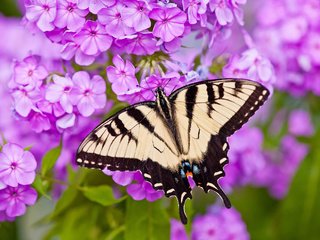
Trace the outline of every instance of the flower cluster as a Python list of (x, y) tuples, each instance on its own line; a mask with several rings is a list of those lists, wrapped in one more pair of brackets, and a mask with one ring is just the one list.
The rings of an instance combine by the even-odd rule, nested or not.
[(74, 73), (72, 77), (68, 75), (60, 76), (55, 74), (49, 75), (48, 70), (40, 62), (39, 57), (33, 56), (29, 56), (21, 61), (16, 61), (14, 65), (14, 73), (11, 81), (9, 85), (13, 99), (14, 109), (18, 116), (29, 122), (33, 130), (37, 132), (48, 131), (62, 131), (75, 125), (77, 115), (86, 117), (90, 116), (96, 109), (100, 109), (104, 107), (106, 102), (105, 90), (106, 88), (104, 80), (100, 76), (96, 75), (91, 78), (87, 72), (82, 71)]
[(301, 136), (308, 137), (312, 136), (314, 133), (314, 128), (309, 113), (303, 110), (295, 110), (290, 113), (288, 123), (288, 133), (281, 140), (279, 149), (266, 152), (267, 163), (261, 176), (256, 183), (259, 185), (268, 187), (271, 194), (276, 198), (280, 199), (286, 196), (288, 190), (291, 183), (292, 178), (296, 172), (300, 164), (309, 152), (308, 146), (298, 141), (297, 138)]
[(29, 185), (33, 183), (35, 176), (35, 172), (37, 165), (36, 161), (32, 153), (23, 149), (18, 145), (11, 143), (7, 143), (2, 148), (0, 155), (0, 163), (1, 161), (0, 170), (0, 221), (8, 220), (12, 220), (16, 217), (24, 214), (26, 210), (26, 205), (33, 205), (37, 198), (37, 192)]
[[(264, 170), (268, 164), (267, 160), (263, 152), (262, 146), (263, 140), (263, 134), (260, 129), (254, 128), (244, 127), (233, 135), (230, 139), (230, 150), (228, 154), (230, 163), (225, 167), (227, 177), (221, 179), (221, 183), (223, 188), (227, 191), (231, 191), (234, 187), (238, 186), (242, 186), (248, 184), (254, 184), (263, 177), (261, 174)], [(256, 144), (252, 144), (253, 141)]]
[(301, 0), (285, 1), (270, 0), (272, 1), (264, 1), (257, 12), (258, 25), (255, 30), (255, 42), (259, 48), (271, 61), (275, 67), (277, 80), (276, 85), (280, 90), (288, 91), (294, 95), (303, 95), (309, 91), (320, 96), (320, 59), (319, 55), (320, 49), (320, 37), (319, 33), (320, 21), (319, 17), (320, 5), (319, 1), (313, 0), (299, 1)]
[[(213, 205), (215, 206), (211, 206), (206, 214), (202, 216), (196, 216), (193, 222), (192, 226), (191, 239), (195, 240), (214, 239), (221, 240), (228, 239), (234, 239), (245, 240), (250, 238), (246, 228), (246, 226), (242, 219), (240, 214), (234, 209), (226, 209), (220, 206)], [(187, 240), (188, 238), (182, 223), (172, 219), (171, 224), (171, 240)]]
[(210, 39), (215, 38), (221, 28), (228, 28), (236, 20), (243, 25), (243, 14), (240, 6), (247, 2), (243, 0), (212, 0), (208, 1), (194, 0), (175, 1), (171, 4), (167, 1), (156, 1), (150, 0), (146, 1), (104, 0), (87, 0), (83, 1), (69, 0), (27, 0), (25, 4), (26, 8), (25, 19), (47, 34), (50, 39), (62, 45), (61, 57), (66, 60), (74, 58), (77, 64), (84, 65), (89, 65), (104, 52), (111, 48), (115, 49), (119, 52), (138, 55), (149, 55), (161, 49), (172, 51), (181, 45), (181, 37), (188, 35), (191, 28), (201, 29), (202, 34)]

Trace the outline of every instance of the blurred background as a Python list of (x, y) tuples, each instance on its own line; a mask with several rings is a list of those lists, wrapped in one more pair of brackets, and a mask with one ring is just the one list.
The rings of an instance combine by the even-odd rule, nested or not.
[[(72, 134), (64, 135), (63, 141), (67, 143), (67, 147), (58, 149), (60, 138), (31, 130), (29, 125), (13, 116), (12, 97), (8, 87), (13, 71), (14, 61), (21, 61), (30, 54), (39, 55), (49, 69), (57, 69), (54, 64), (60, 64), (60, 45), (51, 42), (42, 32), (31, 32), (23, 23), (24, 8), (22, 1), (2, 0), (0, 7), (0, 95), (1, 99), (0, 118), (0, 132), (7, 141), (16, 141), (25, 148), (30, 148), (37, 159), (58, 159), (53, 175), (46, 179), (37, 179), (33, 185), (38, 193), (37, 204), (29, 207), (23, 216), (12, 219), (0, 215), (0, 239), (20, 240), (53, 239), (224, 239), (319, 239), (320, 229), (320, 130), (320, 4), (318, 0), (288, 0), (272, 1), (264, 0), (232, 1), (246, 3), (243, 7), (244, 11), (245, 33), (242, 28), (232, 27), (232, 37), (213, 45), (212, 58), (208, 60), (208, 69), (214, 76), (231, 77), (243, 77), (243, 68), (256, 73), (272, 91), (272, 96), (250, 123), (230, 138), (229, 165), (225, 167), (226, 177), (219, 182), (230, 198), (233, 206), (232, 210), (225, 210), (219, 199), (213, 194), (206, 194), (195, 188), (193, 201), (187, 201), (186, 210), (190, 220), (186, 228), (180, 223), (175, 199), (150, 200), (145, 192), (146, 200), (134, 201), (136, 195), (123, 187), (115, 187), (111, 177), (96, 171), (66, 167), (71, 162), (80, 140), (98, 123), (101, 116), (110, 115), (126, 105), (117, 99), (116, 95), (107, 91), (109, 103), (95, 118), (83, 121)], [(187, 44), (197, 46), (197, 40), (187, 39)], [(136, 179), (136, 186), (141, 187), (143, 183)], [(178, 59), (185, 55), (179, 54), (174, 57)], [(109, 59), (107, 65), (113, 64)], [(113, 180), (118, 183), (114, 176)]]

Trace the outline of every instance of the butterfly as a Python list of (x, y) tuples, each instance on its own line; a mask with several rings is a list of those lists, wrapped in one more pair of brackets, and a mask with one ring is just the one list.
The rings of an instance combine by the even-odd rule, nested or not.
[(268, 89), (256, 82), (238, 79), (220, 79), (216, 80), (208, 80), (187, 85), (173, 92), (168, 97), (162, 88), (156, 88), (156, 100), (138, 103), (128, 107), (115, 114), (100, 124), (83, 140), (78, 149), (76, 159), (78, 165), (90, 168), (102, 169), (107, 168), (112, 171), (133, 171), (140, 170), (145, 180), (151, 183), (154, 189), (163, 190), (166, 197), (176, 196), (178, 202), (181, 221), (186, 225), (187, 217), (184, 208), (186, 199), (192, 198), (191, 189), (188, 178), (192, 178), (197, 186), (202, 188), (206, 193), (211, 190), (215, 191), (222, 199), (226, 207), (230, 209), (231, 203), (217, 182), (219, 178), (225, 176), (223, 168), (228, 162), (227, 153), (229, 149), (227, 139), (247, 121), (267, 99), (269, 95)]

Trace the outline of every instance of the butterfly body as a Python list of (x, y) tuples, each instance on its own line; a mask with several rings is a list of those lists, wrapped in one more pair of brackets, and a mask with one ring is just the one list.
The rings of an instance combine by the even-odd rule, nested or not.
[(264, 102), (269, 94), (268, 90), (260, 84), (246, 80), (223, 79), (219, 80), (210, 80), (185, 86), (167, 96), (161, 88), (156, 89), (156, 100), (140, 103), (129, 107), (119, 112), (96, 127), (94, 131), (87, 136), (81, 144), (77, 153), (77, 163), (81, 166), (102, 169), (106, 167), (110, 170), (131, 171), (141, 171), (146, 181), (150, 182), (155, 190), (163, 190), (167, 197), (175, 196), (178, 201), (181, 221), (186, 224), (187, 220), (184, 210), (184, 205), (187, 198), (192, 198), (188, 177), (192, 177), (195, 183), (206, 192), (213, 190), (222, 198), (226, 207), (231, 207), (230, 201), (224, 193), (217, 182), (219, 178), (225, 175), (223, 166), (228, 163), (227, 153), (229, 149), (227, 138), (244, 124)]

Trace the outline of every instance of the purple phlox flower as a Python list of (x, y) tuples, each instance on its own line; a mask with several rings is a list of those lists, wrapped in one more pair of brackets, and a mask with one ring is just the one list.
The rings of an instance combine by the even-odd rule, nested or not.
[(109, 49), (112, 43), (112, 37), (107, 34), (103, 26), (97, 22), (93, 21), (87, 21), (79, 33), (73, 36), (80, 45), (80, 48), (83, 53), (87, 55), (96, 55)]
[(142, 1), (125, 1), (125, 3), (126, 7), (122, 9), (121, 16), (122, 18), (124, 23), (128, 26), (134, 28), (135, 31), (139, 32), (143, 30), (147, 29), (151, 26), (151, 22), (148, 16), (149, 10), (147, 5), (146, 2)]
[(188, 240), (188, 236), (185, 229), (184, 225), (181, 222), (174, 219), (171, 219), (170, 224), (171, 225), (170, 232), (170, 240)]
[(230, 57), (226, 65), (223, 67), (222, 74), (225, 77), (242, 78), (247, 78), (246, 71), (242, 70), (239, 69), (238, 65), (240, 57), (238, 55), (234, 55)]
[(70, 113), (73, 111), (73, 107), (70, 95), (72, 89), (74, 84), (73, 83), (70, 77), (67, 75), (64, 77), (62, 77), (54, 74), (52, 78), (54, 83), (50, 84), (46, 90), (45, 99), (53, 103), (59, 102), (64, 110), (68, 113)]
[(180, 75), (176, 72), (171, 72), (161, 77), (157, 75), (154, 75), (154, 74), (147, 78), (142, 80), (140, 85), (144, 88), (151, 90), (146, 94), (149, 94), (145, 97), (150, 99), (150, 95), (148, 98), (147, 96), (151, 94), (153, 101), (155, 98), (155, 93), (154, 95), (155, 90), (159, 87), (163, 89), (168, 96), (171, 92), (179, 88), (183, 85), (183, 83), (180, 78)]
[(130, 184), (134, 179), (135, 174), (136, 172), (127, 171), (121, 172), (123, 171), (111, 171), (106, 168), (103, 171), (106, 175), (111, 176), (115, 183), (116, 183), (122, 186), (126, 186)]
[(196, 24), (199, 19), (200, 21), (200, 15), (205, 14), (207, 10), (207, 5), (209, 2), (209, 0), (183, 0), (182, 3), (184, 12), (187, 8), (188, 22), (191, 24)]
[(120, 93), (125, 92), (136, 87), (138, 84), (138, 82), (135, 76), (135, 68), (132, 63), (128, 60), (124, 61), (119, 55), (117, 55), (113, 57), (113, 64), (116, 66), (108, 66), (106, 70), (108, 79), (112, 84), (112, 88), (115, 93)]
[(61, 50), (61, 57), (66, 60), (71, 60), (74, 56), (75, 58), (75, 62), (80, 65), (85, 66), (87, 66), (93, 63), (96, 57), (97, 56), (89, 55), (85, 54), (80, 48), (80, 43), (76, 42), (73, 36), (75, 34), (68, 32), (65, 34), (66, 42)]
[(219, 24), (223, 26), (224, 26), (233, 21), (233, 14), (229, 4), (228, 4), (227, 0), (210, 0), (209, 3), (209, 4), (211, 11), (215, 12), (216, 17)]
[(173, 7), (171, 8), (157, 8), (152, 10), (149, 14), (150, 18), (155, 20), (156, 22), (153, 31), (154, 36), (161, 38), (163, 41), (168, 42), (172, 41), (175, 38), (183, 35), (185, 29), (184, 25), (187, 19), (186, 14), (178, 8), (177, 7)]
[(18, 185), (17, 187), (12, 187), (8, 186), (8, 187), (2, 190), (0, 190), (0, 210), (5, 211), (6, 215), (9, 217), (15, 217), (20, 216), (24, 214), (26, 210), (26, 205), (33, 205), (36, 201), (37, 197), (37, 193), (34, 189), (29, 186)]
[[(221, 179), (220, 183), (226, 191), (231, 191), (233, 187), (250, 183), (254, 184), (258, 181), (260, 181), (260, 173), (265, 169), (267, 165), (267, 161), (262, 150), (263, 135), (261, 131), (257, 128), (252, 128), (244, 127), (239, 131), (234, 134), (230, 139), (230, 144), (229, 159), (230, 163), (225, 167), (226, 174), (225, 178)], [(252, 144), (253, 141), (256, 144)]]
[(1, 190), (7, 187), (7, 186), (0, 178), (0, 190)]
[(50, 31), (54, 29), (54, 26), (53, 21), (55, 20), (56, 16), (56, 0), (26, 0), (25, 4), (26, 10), (26, 15), (25, 15), (28, 20), (32, 22), (35, 22), (38, 28), (43, 31)]
[(139, 86), (136, 87), (131, 89), (125, 92), (116, 94), (118, 95), (119, 102), (120, 101), (128, 102), (129, 104), (133, 104), (144, 101), (149, 101), (154, 99), (154, 95), (150, 90), (145, 88), (142, 88)]
[(216, 239), (219, 240), (232, 239), (247, 240), (249, 239), (249, 235), (247, 231), (246, 226), (241, 217), (241, 216), (234, 208), (230, 209), (222, 208), (224, 207), (213, 205), (215, 206), (211, 207), (206, 215), (200, 216), (195, 217), (194, 221), (192, 225), (192, 239), (195, 240)]
[(26, 118), (31, 111), (32, 110), (37, 110), (36, 106), (34, 104), (41, 96), (39, 91), (37, 90), (28, 91), (21, 87), (20, 88), (14, 89), (12, 93), (12, 95), (14, 102), (14, 108), (16, 112), (20, 115)]
[(103, 8), (109, 7), (113, 6), (116, 2), (116, 0), (80, 0), (82, 1), (78, 1), (78, 7), (81, 9), (89, 9), (90, 12), (96, 14)]
[(100, 109), (104, 107), (106, 103), (106, 86), (104, 81), (102, 77), (98, 75), (96, 75), (91, 79), (88, 73), (84, 71), (80, 71), (75, 73), (72, 78), (73, 84), (74, 82), (74, 87), (71, 94), (72, 96), (72, 101), (74, 105), (76, 105), (81, 115), (88, 117), (93, 113), (95, 109)]
[(121, 39), (116, 42), (119, 46), (124, 48), (126, 53), (130, 54), (141, 55), (151, 55), (160, 49), (157, 45), (157, 41), (154, 37), (152, 33), (148, 32), (142, 32), (134, 35), (133, 36), (135, 37)]
[(151, 183), (145, 181), (141, 173), (142, 172), (136, 172), (134, 176), (134, 180), (137, 182), (131, 184), (127, 187), (127, 191), (130, 196), (135, 200), (141, 200), (145, 199), (151, 202), (163, 197), (164, 193), (163, 191), (157, 191), (152, 187)]
[[(319, 54), (320, 50), (320, 34), (317, 32), (312, 32), (307, 35), (306, 39), (303, 43), (302, 51), (306, 57), (309, 64), (308, 65), (311, 65), (312, 63), (318, 66), (320, 66), (320, 58)], [(310, 67), (311, 66), (307, 67), (307, 70), (309, 70), (312, 68)]]
[(25, 151), (19, 146), (11, 143), (6, 143), (3, 147), (0, 153), (0, 178), (6, 185), (14, 187), (18, 187), (18, 184), (25, 185), (31, 184), (35, 178), (35, 171), (37, 164), (35, 159), (31, 152)]
[(294, 135), (297, 136), (310, 136), (314, 134), (314, 129), (313, 125), (311, 121), (310, 115), (307, 111), (301, 110), (296, 110), (292, 111), (289, 117), (288, 128), (289, 126), (289, 132)]
[(280, 37), (281, 37), (283, 41), (290, 43), (295, 43), (299, 42), (304, 35), (305, 35), (308, 30), (308, 23), (306, 18), (301, 16), (293, 16), (295, 17), (287, 18), (287, 20), (281, 25), (280, 32)]
[(16, 84), (23, 86), (25, 90), (31, 90), (36, 87), (39, 87), (42, 83), (43, 80), (48, 76), (48, 72), (46, 68), (38, 63), (40, 61), (39, 57), (33, 56), (29, 56), (21, 61), (16, 61), (14, 65), (14, 69), (13, 80)]
[(29, 115), (27, 119), (29, 122), (32, 130), (38, 133), (51, 129), (51, 124), (49, 119), (47, 115), (38, 110), (34, 111), (32, 111)]
[(52, 115), (56, 117), (58, 117), (62, 116), (65, 112), (60, 103), (58, 102), (52, 103), (45, 99), (43, 99), (36, 103), (37, 108), (43, 113)]
[(247, 51), (243, 52), (241, 57), (239, 60), (238, 66), (240, 70), (247, 70), (247, 74), (250, 80), (251, 79), (259, 79), (265, 82), (271, 81), (271, 80), (273, 76), (273, 69), (271, 64), (269, 60), (260, 56), (259, 52), (255, 49), (254, 48), (252, 49), (248, 49)]
[(181, 38), (174, 38), (172, 41), (168, 42), (163, 42), (163, 40), (159, 40), (157, 44), (157, 45), (161, 45), (162, 43), (161, 49), (163, 52), (168, 53), (173, 53), (179, 50), (182, 44), (182, 42)]
[(300, 143), (292, 136), (288, 135), (281, 140), (280, 155), (279, 153), (272, 155), (266, 172), (273, 177), (269, 177), (269, 181), (266, 181), (265, 185), (268, 186), (270, 191), (273, 196), (279, 199), (283, 198), (286, 194), (288, 190), (294, 175), (301, 162), (306, 156), (308, 152), (308, 146)]
[(109, 8), (105, 8), (100, 10), (98, 13), (98, 18), (99, 22), (106, 26), (105, 27), (105, 28), (108, 34), (116, 38), (122, 38), (126, 36), (126, 35), (130, 35), (134, 33), (135, 32), (133, 28), (128, 26), (124, 23), (122, 16), (121, 18), (121, 13), (122, 13), (125, 7), (122, 3), (117, 3), (117, 4)]
[(76, 121), (76, 115), (74, 113), (71, 113), (67, 114), (63, 116), (56, 121), (56, 126), (58, 130), (63, 131), (63, 130), (74, 126)]
[(78, 0), (57, 0), (57, 14), (56, 18), (54, 22), (55, 26), (62, 28), (66, 27), (71, 30), (75, 31), (79, 29), (84, 25), (85, 21), (85, 17), (88, 13), (90, 11), (86, 10), (82, 10), (77, 7), (77, 4)]
[(247, 0), (232, 0), (230, 1), (231, 3), (232, 8), (231, 6), (231, 8), (233, 13), (236, 18), (236, 19), (240, 25), (244, 25), (244, 21), (243, 20), (244, 16), (243, 11), (240, 7), (239, 5), (242, 4), (242, 5), (246, 4)]

